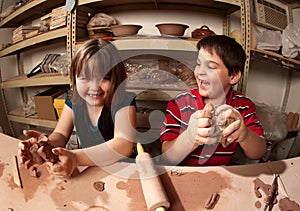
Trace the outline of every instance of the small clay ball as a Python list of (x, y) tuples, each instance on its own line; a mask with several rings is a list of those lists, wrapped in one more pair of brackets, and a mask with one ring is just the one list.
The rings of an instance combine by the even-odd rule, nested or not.
[(104, 191), (105, 187), (104, 189), (104, 185), (105, 183), (101, 181), (95, 181), (93, 185), (96, 190), (100, 192)]

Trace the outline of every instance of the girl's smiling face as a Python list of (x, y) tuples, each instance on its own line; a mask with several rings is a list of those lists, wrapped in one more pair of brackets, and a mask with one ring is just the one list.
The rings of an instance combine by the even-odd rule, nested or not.
[(78, 94), (82, 99), (86, 101), (87, 105), (93, 107), (102, 107), (104, 104), (109, 92), (111, 87), (111, 83), (110, 78), (109, 76), (101, 76), (97, 73), (101, 72), (98, 65), (95, 65), (95, 62), (91, 62), (89, 61), (85, 66), (85, 70), (81, 71), (80, 75), (76, 78), (76, 87)]
[(212, 104), (219, 104), (224, 103), (227, 94), (232, 86), (236, 83), (235, 76), (229, 76), (229, 72), (227, 68), (224, 64), (220, 57), (213, 52), (212, 54), (205, 50), (206, 49), (201, 48), (198, 54), (197, 60), (197, 64), (194, 72), (200, 95), (203, 97), (206, 102), (213, 101), (216, 102)]

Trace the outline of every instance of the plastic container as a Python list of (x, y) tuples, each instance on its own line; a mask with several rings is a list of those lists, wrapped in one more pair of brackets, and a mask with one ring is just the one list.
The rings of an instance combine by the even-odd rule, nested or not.
[(56, 111), (58, 118), (60, 118), (65, 102), (65, 100), (66, 94), (64, 94), (54, 99), (54, 101), (53, 105)]

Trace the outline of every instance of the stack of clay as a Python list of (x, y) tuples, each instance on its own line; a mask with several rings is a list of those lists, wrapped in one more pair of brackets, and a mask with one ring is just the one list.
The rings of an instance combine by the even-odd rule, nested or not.
[(66, 21), (67, 13), (65, 7), (66, 6), (62, 6), (57, 8), (56, 8), (52, 10), (51, 15), (50, 30), (52, 30), (66, 25)]
[(39, 27), (29, 26), (24, 26), (22, 25), (20, 26), (13, 31), (12, 40), (13, 44), (14, 43), (24, 40), (22, 39), (25, 39), (26, 34), (39, 29)]
[(298, 126), (299, 118), (299, 113), (297, 113), (289, 112), (288, 115), (287, 119), (288, 121), (288, 131), (290, 132), (294, 131), (298, 131), (299, 130)]

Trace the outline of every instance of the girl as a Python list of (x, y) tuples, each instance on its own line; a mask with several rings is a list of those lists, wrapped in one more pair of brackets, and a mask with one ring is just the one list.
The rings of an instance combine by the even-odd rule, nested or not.
[[(55, 163), (47, 162), (50, 172), (60, 177), (69, 177), (73, 172), (77, 166), (99, 166), (108, 165), (132, 155), (134, 145), (133, 141), (135, 136), (136, 114), (135, 95), (125, 91), (126, 70), (117, 49), (110, 43), (103, 40), (95, 39), (85, 42), (77, 52), (72, 61), (70, 70), (71, 84), (74, 93), (67, 99), (60, 118), (54, 131), (47, 137), (41, 133), (32, 130), (24, 131), (25, 136), (32, 137), (28, 140), (19, 142), (19, 154), (21, 158), (21, 163), (31, 162), (30, 146), (39, 140), (43, 139), (56, 148), (52, 149), (53, 153), (58, 156), (59, 161)], [(80, 149), (72, 150), (64, 149), (75, 127)]]

